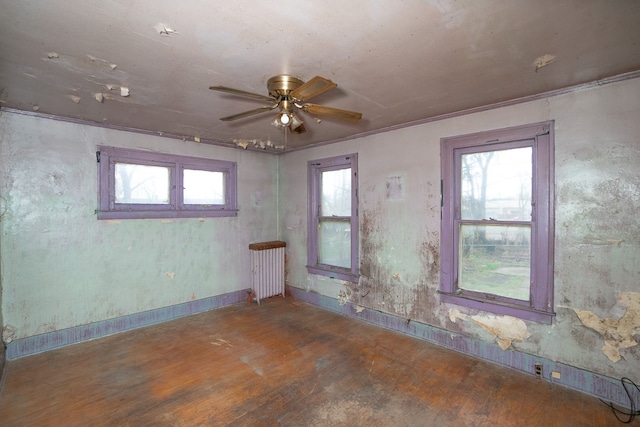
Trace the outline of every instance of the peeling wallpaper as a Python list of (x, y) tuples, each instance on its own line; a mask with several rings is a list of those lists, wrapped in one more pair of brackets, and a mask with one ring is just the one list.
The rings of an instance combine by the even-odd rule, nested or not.
[[(634, 302), (640, 289), (640, 181), (640, 78), (499, 109), (433, 122), (344, 142), (283, 155), (280, 168), (281, 200), (286, 200), (286, 205), (280, 204), (281, 239), (288, 241), (288, 285), (338, 299), (359, 309), (369, 308), (498, 344), (503, 349), (516, 350), (616, 378), (636, 375), (640, 359), (637, 308)], [(440, 206), (440, 138), (537, 122), (555, 120), (556, 233), (555, 240), (555, 317), (551, 326), (441, 303), (437, 291), (439, 286)], [(306, 161), (339, 155), (347, 152), (359, 152), (360, 279), (357, 284), (306, 274)], [(612, 307), (621, 305), (627, 300), (627, 309), (611, 313)]]

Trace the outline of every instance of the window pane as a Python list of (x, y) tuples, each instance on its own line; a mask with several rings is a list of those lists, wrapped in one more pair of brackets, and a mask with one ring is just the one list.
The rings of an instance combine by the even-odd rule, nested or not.
[(462, 224), (460, 231), (458, 287), (465, 290), (487, 293), (521, 300), (530, 301), (530, 226), (474, 225)]
[(224, 192), (224, 172), (217, 172), (200, 170), (184, 169), (183, 172), (184, 200), (184, 204), (189, 204), (212, 205), (212, 204), (223, 205), (225, 201)]
[(320, 202), (321, 210), (320, 216), (351, 216), (351, 168), (322, 172), (321, 185), (321, 200)]
[(341, 267), (351, 268), (351, 236), (350, 221), (344, 220), (325, 219), (320, 221), (318, 229), (318, 236), (319, 248), (318, 259), (319, 263)]
[(167, 167), (120, 163), (115, 163), (115, 203), (138, 204), (169, 204), (170, 200), (170, 168)]
[(461, 181), (461, 208), (462, 219), (479, 219), (514, 220), (531, 221), (532, 161), (532, 147), (527, 147), (512, 149), (461, 155), (462, 176)]

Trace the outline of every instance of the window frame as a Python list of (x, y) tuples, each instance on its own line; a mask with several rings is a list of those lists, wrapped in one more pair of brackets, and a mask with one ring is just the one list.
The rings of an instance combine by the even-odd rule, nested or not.
[[(234, 162), (146, 151), (124, 148), (105, 146), (99, 146), (96, 154), (98, 165), (98, 208), (96, 212), (98, 220), (112, 219), (180, 218), (215, 217), (226, 217), (237, 216), (237, 164)], [(166, 167), (170, 169), (169, 186), (169, 204), (115, 203), (115, 163), (125, 163), (141, 165)], [(183, 169), (219, 172), (224, 173), (225, 204), (184, 204), (183, 191), (177, 191), (183, 187)]]
[[(554, 255), (554, 120), (532, 124), (441, 139), (441, 203), (442, 207), (441, 222), (441, 264), (439, 293), (441, 301), (467, 307), (544, 323), (551, 323), (554, 315), (554, 295), (553, 277)], [(461, 289), (457, 286), (459, 242), (456, 225), (461, 219), (461, 153), (467, 154), (521, 147), (532, 146), (532, 200), (530, 274), (531, 281), (529, 301), (514, 300), (494, 294), (488, 294)]]
[[(358, 208), (358, 170), (357, 153), (350, 154), (315, 160), (308, 161), (308, 237), (307, 241), (308, 245), (307, 251), (308, 257), (307, 269), (309, 273), (353, 282), (357, 282), (359, 278), (359, 231)], [(320, 179), (322, 172), (344, 169), (351, 168), (351, 205), (350, 230), (351, 264), (349, 268), (319, 263), (319, 251), (318, 230), (321, 216), (319, 214), (321, 181)]]

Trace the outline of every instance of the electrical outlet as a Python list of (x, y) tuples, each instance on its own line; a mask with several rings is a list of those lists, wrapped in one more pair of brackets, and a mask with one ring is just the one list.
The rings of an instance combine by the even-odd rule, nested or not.
[(534, 366), (534, 371), (536, 376), (541, 377), (543, 376), (543, 365), (539, 363), (536, 363)]

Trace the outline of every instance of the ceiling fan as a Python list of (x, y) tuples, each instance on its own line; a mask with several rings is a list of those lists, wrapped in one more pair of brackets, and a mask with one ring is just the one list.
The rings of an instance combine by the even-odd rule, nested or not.
[(294, 110), (298, 109), (317, 116), (327, 117), (356, 123), (362, 117), (361, 113), (308, 103), (306, 101), (336, 87), (335, 83), (325, 78), (317, 76), (306, 82), (292, 76), (282, 74), (270, 78), (267, 83), (268, 96), (222, 86), (211, 86), (210, 89), (262, 101), (268, 102), (272, 104), (219, 119), (223, 121), (230, 121), (277, 109), (279, 109), (278, 115), (271, 124), (282, 129), (289, 129), (291, 133), (298, 134), (306, 132), (304, 124)]

